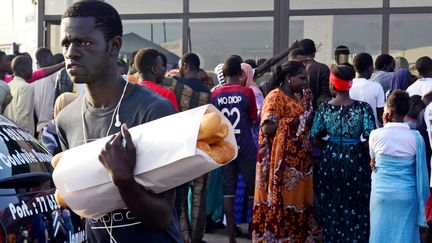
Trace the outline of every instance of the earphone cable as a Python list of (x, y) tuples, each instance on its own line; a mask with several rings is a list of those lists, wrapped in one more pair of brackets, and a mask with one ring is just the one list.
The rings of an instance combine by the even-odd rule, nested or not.
[[(125, 84), (120, 98), (113, 112), (113, 114), (111, 118), (111, 121), (105, 136), (108, 136), (114, 122), (114, 118), (119, 115), (120, 106), (123, 100), (128, 84), (128, 80), (123, 78), (123, 81), (124, 79), (126, 83)], [(86, 126), (85, 122), (84, 113), (86, 109), (85, 106), (85, 97), (84, 97), (82, 102), (81, 111), (82, 128), (83, 134), (84, 143), (87, 143), (87, 139), (88, 139), (86, 130)]]

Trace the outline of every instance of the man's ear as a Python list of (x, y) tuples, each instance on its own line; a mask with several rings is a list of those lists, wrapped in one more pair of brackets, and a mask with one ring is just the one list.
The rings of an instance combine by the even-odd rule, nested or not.
[(393, 121), (394, 113), (395, 112), (391, 109), (388, 109), (386, 113), (385, 114), (387, 122), (389, 122)]
[(151, 69), (151, 73), (154, 74), (157, 72), (156, 67), (154, 64)]
[(182, 66), (183, 70), (187, 70), (189, 65), (186, 63), (182, 63)]
[(117, 57), (121, 48), (122, 44), (122, 37), (120, 36), (114, 36), (108, 43), (108, 52), (110, 56), (112, 56)]

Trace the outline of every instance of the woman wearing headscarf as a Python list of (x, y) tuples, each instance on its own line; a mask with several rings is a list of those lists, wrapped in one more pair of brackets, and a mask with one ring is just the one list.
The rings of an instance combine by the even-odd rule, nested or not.
[(254, 242), (313, 242), (314, 222), (312, 212), (312, 158), (309, 134), (312, 117), (312, 95), (310, 91), (303, 92), (307, 86), (307, 71), (301, 62), (289, 61), (276, 67), (272, 77), (276, 89), (272, 90), (265, 99), (263, 104), (257, 163), (252, 226)]
[[(330, 90), (334, 97), (330, 102), (320, 104), (314, 118), (311, 134), (316, 144), (322, 148), (322, 156), (314, 165), (314, 214), (315, 218), (323, 229), (323, 242), (369, 242), (369, 202), (371, 179), (370, 161), (366, 142), (362, 142), (361, 137), (367, 139), (375, 126), (374, 114), (369, 104), (351, 99), (349, 95), (349, 90), (352, 84), (352, 80), (355, 76), (355, 72), (350, 64), (336, 65), (332, 68), (330, 76)], [(327, 140), (322, 139), (329, 135)]]
[[(245, 63), (241, 63), (241, 67), (244, 75), (242, 75), (243, 81), (245, 82), (244, 86), (252, 89), (254, 93), (258, 112), (258, 118), (260, 119), (262, 108), (262, 106), (264, 98), (261, 91), (254, 81), (253, 76), (254, 76), (254, 72), (252, 68), (249, 64)], [(257, 122), (256, 126), (253, 127), (252, 131), (252, 135), (256, 146), (258, 146), (259, 126)]]

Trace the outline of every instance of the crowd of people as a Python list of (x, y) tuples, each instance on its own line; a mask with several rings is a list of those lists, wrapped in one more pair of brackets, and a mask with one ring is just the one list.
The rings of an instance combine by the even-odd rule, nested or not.
[[(53, 55), (48, 48), (39, 48), (35, 54), (38, 70), (32, 71), (32, 57), (25, 52), (10, 56), (0, 51), (0, 111), (40, 140), (52, 154), (113, 134), (98, 158), (109, 173), (127, 207), (107, 214), (109, 219), (85, 220), (88, 242), (203, 242), (204, 233), (226, 224), (229, 242), (234, 243), (240, 234), (245, 234), (255, 242), (432, 242), (432, 201), (429, 197), (431, 147), (432, 95), (432, 59), (426, 56), (419, 58), (414, 65), (420, 78), (411, 73), (406, 59), (385, 54), (379, 55), (374, 62), (370, 53), (358, 53), (351, 61), (349, 49), (344, 45), (335, 49), (335, 63), (329, 66), (315, 60), (316, 47), (313, 40), (305, 39), (294, 42), (291, 47), (268, 59), (244, 60), (238, 55), (230, 55), (212, 71), (201, 70), (199, 56), (191, 52), (182, 56), (176, 68), (167, 72), (167, 60), (164, 54), (152, 48), (137, 49), (129, 63), (117, 58), (122, 44), (122, 23), (118, 12), (110, 5), (101, 1), (78, 1), (66, 10), (61, 21), (61, 43), (64, 53)], [(238, 145), (238, 155), (235, 160), (186, 184), (157, 195), (143, 188), (133, 177), (136, 153), (127, 128), (206, 104), (213, 104), (231, 122)], [(237, 224), (249, 223), (249, 233), (241, 232)], [(123, 138), (126, 142), (124, 146), (119, 142)]]

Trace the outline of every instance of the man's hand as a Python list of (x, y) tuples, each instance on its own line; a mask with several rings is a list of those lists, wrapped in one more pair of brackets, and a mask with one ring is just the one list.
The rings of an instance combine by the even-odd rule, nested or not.
[[(132, 140), (126, 124), (122, 124), (121, 128), (121, 132), (115, 135), (107, 142), (105, 146), (102, 150), (99, 156), (100, 161), (109, 172), (113, 182), (117, 187), (122, 187), (120, 186), (126, 185), (134, 181), (134, 177), (133, 172), (135, 167), (136, 161), (136, 150)], [(122, 144), (125, 142), (125, 145)]]
[(135, 181), (133, 172), (136, 162), (136, 149), (127, 128), (126, 124), (122, 124), (120, 133), (113, 135), (102, 150), (99, 156), (99, 160), (109, 172), (113, 182), (117, 187), (121, 196), (127, 207), (142, 223), (149, 227), (161, 230), (165, 229), (171, 221), (174, 204), (175, 192), (173, 189), (159, 194), (155, 194), (147, 190)]

